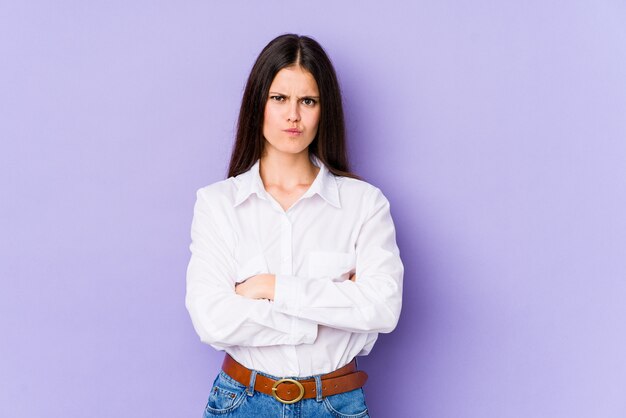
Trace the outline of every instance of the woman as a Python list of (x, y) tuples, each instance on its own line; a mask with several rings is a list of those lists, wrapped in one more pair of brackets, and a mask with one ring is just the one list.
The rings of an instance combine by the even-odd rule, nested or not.
[(243, 95), (236, 138), (227, 179), (198, 190), (192, 225), (191, 259), (188, 267), (186, 305), (200, 340), (226, 352), (222, 370), (216, 378), (205, 410), (205, 417), (228, 414), (233, 417), (368, 417), (362, 387), (368, 375), (356, 368), (355, 356), (369, 354), (380, 332), (392, 332), (400, 315), (403, 271), (388, 202), (380, 190), (351, 174), (346, 153), (341, 96), (335, 72), (323, 48), (311, 38), (290, 34), (277, 37), (266, 46), (254, 64)]

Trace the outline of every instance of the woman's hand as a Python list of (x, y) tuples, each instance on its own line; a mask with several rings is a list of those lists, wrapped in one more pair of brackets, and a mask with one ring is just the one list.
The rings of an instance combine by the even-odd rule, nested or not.
[(236, 293), (241, 296), (252, 299), (267, 299), (272, 300), (274, 299), (275, 283), (275, 274), (259, 274), (249, 278), (245, 281), (236, 285), (235, 288)]

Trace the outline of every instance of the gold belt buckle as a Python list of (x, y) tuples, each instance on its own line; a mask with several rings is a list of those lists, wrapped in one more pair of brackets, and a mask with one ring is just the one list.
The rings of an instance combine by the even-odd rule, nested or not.
[[(304, 397), (305, 391), (303, 385), (299, 381), (292, 379), (287, 378), (283, 378), (275, 382), (272, 388), (272, 395), (275, 399), (284, 404), (291, 404), (295, 403), (299, 401)], [(285, 400), (280, 398), (277, 394), (277, 387), (282, 383), (290, 383), (295, 384), (299, 388), (300, 392), (299, 396), (293, 400)]]

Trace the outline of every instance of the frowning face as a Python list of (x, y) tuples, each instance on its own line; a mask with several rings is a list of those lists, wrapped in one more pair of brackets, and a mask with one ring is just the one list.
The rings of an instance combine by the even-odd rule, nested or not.
[(316, 135), (320, 117), (319, 90), (313, 75), (298, 65), (294, 65), (280, 70), (276, 75), (270, 87), (264, 114), (263, 133), (265, 140), (265, 151), (295, 154), (307, 151), (309, 145)]

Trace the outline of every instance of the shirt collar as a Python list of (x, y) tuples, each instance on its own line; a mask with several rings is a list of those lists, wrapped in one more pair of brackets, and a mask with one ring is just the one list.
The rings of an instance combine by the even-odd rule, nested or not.
[[(319, 195), (334, 207), (341, 208), (337, 182), (335, 177), (321, 160), (313, 154), (310, 154), (311, 161), (320, 169), (315, 179), (309, 188), (301, 198), (307, 198), (315, 194)], [(253, 194), (257, 194), (258, 197), (265, 200), (269, 199), (268, 194), (264, 187), (260, 174), (260, 160), (257, 160), (253, 166), (247, 171), (238, 175), (234, 178), (237, 186), (237, 191), (234, 206), (238, 206), (240, 204)]]

